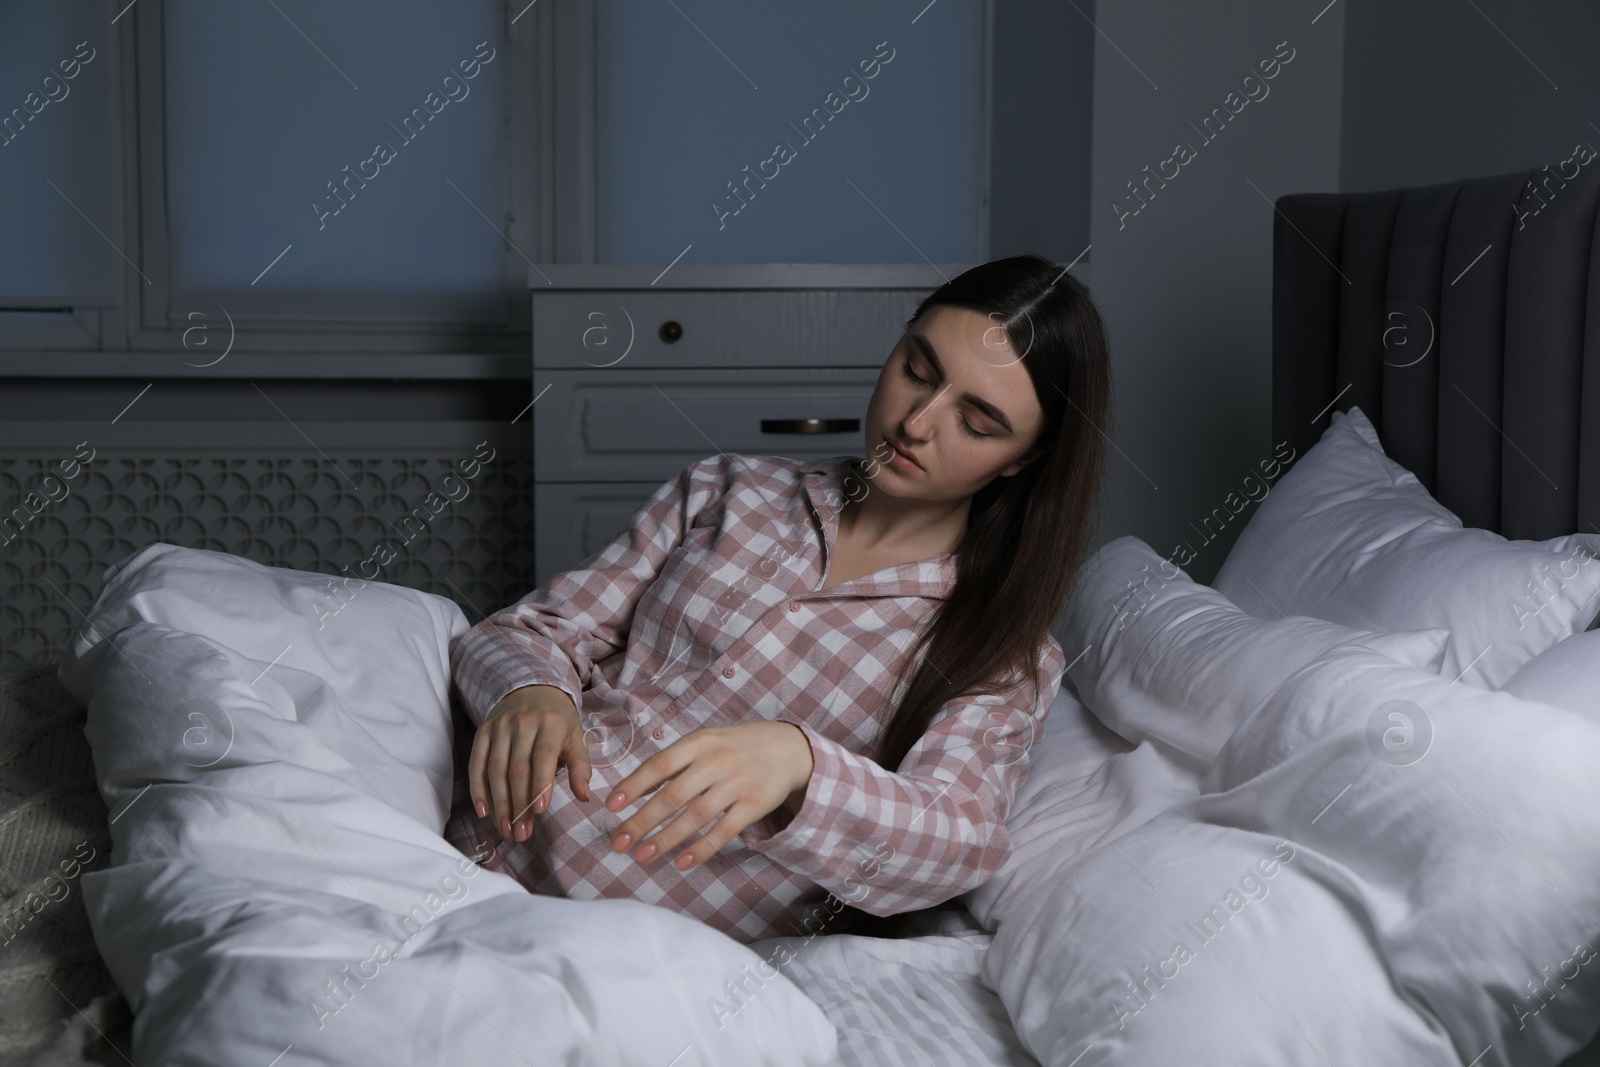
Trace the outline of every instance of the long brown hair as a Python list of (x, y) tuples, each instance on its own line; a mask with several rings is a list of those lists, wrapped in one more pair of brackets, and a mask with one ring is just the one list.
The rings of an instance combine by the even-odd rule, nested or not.
[(927, 622), (904, 662), (915, 670), (879, 743), (875, 758), (884, 767), (895, 770), (944, 704), (965, 696), (1005, 691), (1018, 674), (1032, 682), (1051, 626), (1064, 605), (1088, 548), (1101, 485), (1110, 396), (1109, 353), (1103, 324), (1086, 288), (1058, 265), (1036, 255), (1020, 255), (974, 266), (923, 298), (906, 327), (934, 306), (965, 308), (985, 315), (1001, 327), (1029, 373), (1044, 416), (1037, 443), (1044, 453), (1010, 477), (996, 477), (972, 497), (966, 529), (956, 550), (957, 578), (952, 591)]
[[(906, 657), (907, 670), (914, 670), (874, 756), (881, 767), (896, 770), (944, 704), (965, 696), (1002, 692), (1020, 675), (1032, 683), (1052, 624), (1067, 600), (1089, 548), (1101, 490), (1110, 410), (1111, 377), (1106, 329), (1086, 287), (1061, 266), (1037, 255), (1019, 255), (977, 265), (926, 295), (905, 326), (935, 306), (961, 307), (983, 314), (1001, 327), (1028, 371), (1044, 416), (1037, 442), (1045, 451), (1012, 477), (996, 477), (972, 497), (966, 529), (956, 551), (957, 579), (948, 597), (932, 615)], [(863, 924), (882, 936), (891, 926), (866, 919)]]

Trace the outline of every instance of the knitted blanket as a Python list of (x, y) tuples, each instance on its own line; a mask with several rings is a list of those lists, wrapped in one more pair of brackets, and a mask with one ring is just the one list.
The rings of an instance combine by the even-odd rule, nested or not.
[(90, 749), (83, 733), (86, 711), (59, 685), (54, 666), (26, 668), (0, 677), (0, 1063), (45, 1067), (126, 1062), (133, 1016), (93, 942), (78, 882), (80, 875), (110, 863), (109, 815), (97, 789)]

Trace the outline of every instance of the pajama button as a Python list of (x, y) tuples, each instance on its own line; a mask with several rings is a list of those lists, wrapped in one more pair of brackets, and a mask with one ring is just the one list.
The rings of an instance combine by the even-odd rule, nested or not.
[(652, 735), (654, 739), (661, 740), (664, 736), (664, 729), (658, 727), (653, 730)]
[(728, 678), (732, 678), (735, 674), (735, 670), (732, 666), (724, 668), (723, 675)]
[(791, 602), (788, 609), (792, 612), (796, 612), (800, 610), (800, 606), (798, 602)]

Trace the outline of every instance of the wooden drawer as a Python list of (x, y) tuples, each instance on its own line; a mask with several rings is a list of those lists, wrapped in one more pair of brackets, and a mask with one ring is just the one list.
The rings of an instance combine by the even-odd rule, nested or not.
[[(643, 481), (658, 485), (693, 461), (721, 452), (782, 455), (798, 459), (864, 453), (864, 419), (886, 350), (871, 369), (740, 369), (736, 370), (630, 369), (625, 365), (602, 371), (539, 370), (533, 383), (539, 398), (533, 409), (535, 482)], [(797, 433), (763, 430), (763, 420), (847, 420), (838, 432)]]
[(564, 483), (536, 484), (534, 493), (536, 585), (542, 585), (557, 573), (573, 568), (598, 551), (660, 485), (666, 477), (656, 481), (576, 484)]
[[(532, 292), (532, 344), (535, 369), (663, 368), (836, 367), (881, 367), (926, 290), (899, 289), (706, 291), (562, 290)], [(681, 330), (676, 340), (666, 340), (662, 329), (669, 323)]]

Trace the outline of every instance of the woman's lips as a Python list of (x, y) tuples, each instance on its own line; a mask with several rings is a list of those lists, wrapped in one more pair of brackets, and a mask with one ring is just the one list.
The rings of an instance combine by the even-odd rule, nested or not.
[(922, 470), (921, 466), (907, 454), (896, 447), (891, 439), (885, 438), (885, 443), (891, 448), (891, 455), (888, 461), (889, 465), (901, 470)]

